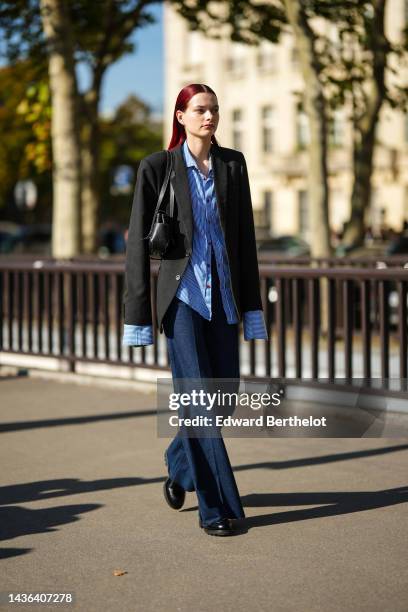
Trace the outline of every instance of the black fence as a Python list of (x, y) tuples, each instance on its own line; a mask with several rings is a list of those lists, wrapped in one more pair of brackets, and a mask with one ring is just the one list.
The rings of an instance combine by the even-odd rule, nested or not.
[[(246, 341), (241, 337), (240, 348), (243, 373), (258, 377), (289, 377), (301, 379), (334, 378), (407, 378), (407, 294), (408, 272), (403, 266), (406, 260), (393, 258), (378, 269), (378, 262), (359, 264), (358, 260), (335, 266), (334, 261), (312, 262), (265, 262), (260, 259), (261, 292), (269, 337), (267, 341)], [(12, 353), (65, 359), (73, 372), (78, 362), (101, 363), (161, 369), (169, 369), (165, 336), (154, 327), (155, 344), (145, 347), (122, 347), (124, 261), (120, 259), (112, 261), (84, 260), (65, 262), (42, 260), (4, 258), (0, 263), (0, 350), (2, 354)], [(152, 305), (154, 310), (158, 269), (158, 264), (152, 261), (151, 276)], [(316, 263), (325, 264), (316, 268)]]

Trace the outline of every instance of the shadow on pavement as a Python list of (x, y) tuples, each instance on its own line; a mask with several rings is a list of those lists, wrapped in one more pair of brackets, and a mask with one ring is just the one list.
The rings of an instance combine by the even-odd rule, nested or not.
[(241, 471), (249, 469), (284, 469), (329, 463), (338, 461), (349, 460), (365, 457), (379, 455), (408, 449), (408, 444), (401, 444), (385, 447), (370, 449), (325, 455), (280, 461), (261, 462), (253, 464), (246, 464), (234, 466), (234, 471)]
[[(249, 517), (239, 522), (245, 525), (247, 530), (252, 528), (317, 518), (354, 513), (408, 502), (408, 486), (380, 491), (356, 492), (322, 492), (274, 493), (252, 494), (240, 497), (244, 507), (298, 506), (307, 505), (319, 505), (313, 508), (287, 511)], [(181, 511), (186, 512), (197, 511), (199, 507), (195, 506)]]
[[(100, 508), (103, 504), (88, 504), (60, 506), (35, 510), (20, 507), (12, 504), (42, 500), (70, 495), (145, 484), (155, 484), (164, 482), (166, 476), (150, 478), (135, 477), (103, 479), (92, 481), (84, 481), (74, 478), (47, 480), (0, 487), (0, 530), (0, 540), (6, 540), (30, 534), (55, 531), (57, 526), (79, 520), (78, 515)], [(250, 494), (242, 497), (243, 506), (250, 507), (293, 506), (315, 505), (320, 507), (292, 510), (246, 518), (245, 524), (248, 529), (281, 523), (352, 513), (408, 502), (408, 486), (388, 490), (357, 492), (310, 492)], [(408, 449), (408, 443), (395, 446), (291, 460), (279, 462), (264, 462), (237, 466), (234, 470), (265, 469), (285, 469), (359, 458)], [(1, 550), (0, 559), (25, 554), (32, 549), (16, 549), (10, 548)], [(181, 511), (186, 512), (197, 510), (196, 506)]]
[[(160, 483), (164, 482), (167, 476), (162, 476), (146, 478), (140, 477), (126, 477), (85, 481), (75, 478), (67, 478), (32, 482), (0, 487), (0, 505), (37, 501), (63, 496), (90, 492), (107, 490), (124, 487)], [(255, 469), (283, 469), (322, 464), (337, 461), (354, 459), (399, 451), (408, 449), (408, 443), (387, 447), (312, 457), (301, 458), (292, 460), (264, 462), (234, 466), (234, 472)]]
[(49, 419), (4, 423), (0, 423), (0, 433), (42, 428), (49, 427), (57, 427), (67, 425), (83, 424), (109, 420), (115, 420), (138, 417), (155, 416), (159, 412), (165, 412), (165, 410), (149, 409), (145, 410), (131, 411), (124, 412), (73, 417), (69, 417), (57, 419)]
[(17, 556), (20, 556), (32, 551), (32, 549), (30, 548), (23, 549), (11, 548), (2, 548), (4, 549), (0, 549), (0, 560), (2, 559), (6, 559)]
[(124, 478), (102, 479), (91, 481), (83, 481), (73, 478), (47, 480), (0, 487), (0, 505), (11, 504), (36, 501), (69, 495), (100, 491), (137, 485), (159, 483), (164, 482), (165, 476), (160, 477), (150, 478), (128, 477)]
[[(67, 524), (79, 520), (78, 515), (87, 512), (100, 508), (103, 504), (82, 504), (80, 505), (69, 505), (38, 509), (38, 510), (19, 507), (20, 506), (7, 506), (0, 508), (0, 541), (7, 540), (27, 535), (56, 531), (59, 525)], [(0, 558), (9, 558), (16, 555), (25, 554), (33, 549), (13, 549), (9, 548), (2, 551)]]
[(386, 490), (363, 492), (333, 492), (253, 494), (241, 497), (244, 507), (255, 507), (317, 505), (321, 506), (308, 509), (293, 510), (246, 518), (246, 526), (250, 528), (330, 516), (341, 515), (389, 506), (408, 502), (408, 486)]

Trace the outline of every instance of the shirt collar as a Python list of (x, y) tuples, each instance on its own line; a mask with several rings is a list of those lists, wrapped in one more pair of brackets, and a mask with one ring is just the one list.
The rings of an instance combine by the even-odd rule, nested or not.
[[(187, 167), (196, 167), (200, 172), (200, 170), (197, 165), (196, 161), (192, 155), (188, 147), (187, 140), (188, 139), (186, 139), (183, 144), (183, 151), (185, 162)], [(209, 163), (209, 174), (212, 170), (212, 159), (211, 150), (210, 148)]]

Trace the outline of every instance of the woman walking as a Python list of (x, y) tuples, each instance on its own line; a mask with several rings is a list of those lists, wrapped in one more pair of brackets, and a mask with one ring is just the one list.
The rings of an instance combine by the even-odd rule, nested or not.
[[(158, 330), (165, 333), (173, 380), (229, 378), (240, 382), (238, 322), (243, 321), (245, 340), (267, 338), (262, 308), (252, 206), (246, 162), (242, 152), (219, 146), (215, 136), (219, 121), (218, 98), (208, 85), (192, 84), (183, 88), (177, 97), (173, 118), (173, 133), (168, 148), (173, 158), (173, 170), (170, 181), (175, 197), (173, 243), (162, 258), (157, 285), (156, 312)], [(223, 536), (236, 534), (233, 519), (244, 519), (245, 515), (225, 445), (221, 435), (190, 437), (179, 431), (164, 454), (169, 476), (164, 485), (165, 500), (173, 509), (183, 507), (186, 491), (196, 491), (199, 509), (199, 524), (207, 534)], [(161, 151), (143, 158), (139, 167), (130, 221), (127, 246), (124, 303), (125, 308), (124, 345), (136, 346), (153, 344), (152, 312), (150, 298), (149, 244), (144, 239), (150, 230), (158, 197), (166, 176), (167, 151)]]

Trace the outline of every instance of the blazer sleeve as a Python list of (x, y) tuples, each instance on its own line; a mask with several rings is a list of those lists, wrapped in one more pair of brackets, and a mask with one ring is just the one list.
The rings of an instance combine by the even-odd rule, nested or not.
[(257, 254), (255, 233), (252, 204), (246, 160), (242, 154), (240, 180), (241, 184), (240, 195), (239, 242), (240, 254), (239, 258), (240, 274), (240, 290), (241, 306), (242, 312), (257, 310), (263, 310), (260, 289), (260, 284)]
[(124, 309), (124, 323), (128, 325), (136, 325), (141, 326), (152, 325), (152, 314), (150, 288), (150, 260), (148, 242), (145, 238), (150, 229), (157, 199), (153, 169), (144, 158), (140, 164), (138, 169), (129, 225), (128, 238), (126, 247), (125, 282), (123, 295)]

